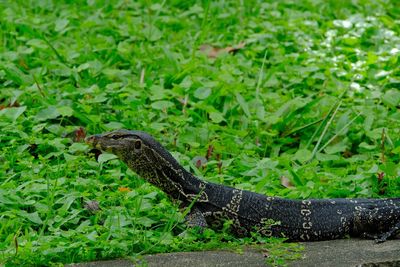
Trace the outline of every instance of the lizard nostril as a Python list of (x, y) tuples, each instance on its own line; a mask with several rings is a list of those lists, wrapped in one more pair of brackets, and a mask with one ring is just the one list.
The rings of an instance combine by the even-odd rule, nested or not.
[(96, 139), (94, 135), (90, 136), (85, 138), (85, 142), (88, 144), (94, 144), (95, 143), (95, 139)]

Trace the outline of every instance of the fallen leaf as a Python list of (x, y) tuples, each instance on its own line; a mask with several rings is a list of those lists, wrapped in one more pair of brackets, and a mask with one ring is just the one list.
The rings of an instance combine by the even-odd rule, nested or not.
[(209, 45), (201, 45), (200, 47), (200, 51), (206, 54), (209, 58), (213, 58), (217, 57), (218, 53), (220, 53), (221, 49), (220, 48), (216, 48)]
[(29, 70), (29, 68), (25, 61), (22, 59), (20, 59), (18, 63), (18, 64), (26, 70)]
[(80, 142), (84, 141), (85, 137), (86, 137), (86, 133), (83, 127), (79, 127), (75, 132), (74, 138), (74, 142)]
[(287, 188), (294, 188), (294, 186), (289, 179), (285, 176), (281, 176), (280, 178), (281, 182), (281, 186), (282, 185)]
[(245, 47), (245, 43), (243, 42), (242, 42), (237, 45), (232, 47), (233, 46), (230, 46), (223, 48), (214, 47), (210, 45), (206, 44), (200, 46), (200, 51), (204, 53), (210, 58), (215, 58), (221, 54), (224, 53), (230, 53), (234, 54), (241, 49)]
[(120, 187), (119, 186), (118, 191), (123, 192), (129, 192), (132, 190), (130, 188), (126, 187)]
[(229, 53), (235, 53), (241, 49), (245, 47), (245, 42), (243, 42), (239, 43), (237, 46), (231, 47), (226, 47), (225, 50), (226, 51)]
[(14, 102), (6, 104), (4, 103), (0, 104), (0, 110), (7, 108), (14, 107), (20, 107), (20, 104), (16, 101), (14, 101)]
[(70, 138), (75, 142), (83, 142), (86, 136), (86, 132), (84, 128), (83, 127), (79, 127), (79, 128), (75, 130), (64, 135), (64, 137), (66, 137)]

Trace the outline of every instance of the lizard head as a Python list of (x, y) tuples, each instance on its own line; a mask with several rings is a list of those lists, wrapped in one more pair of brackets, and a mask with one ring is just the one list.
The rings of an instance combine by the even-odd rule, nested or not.
[[(146, 133), (141, 131), (132, 131), (122, 129), (95, 135), (87, 137), (85, 141), (94, 148), (114, 154), (121, 160), (131, 169), (143, 178), (156, 185), (160, 186), (160, 183), (166, 183), (170, 180), (178, 177), (177, 170), (182, 168), (167, 150), (156, 141), (153, 137)], [(161, 170), (167, 173), (167, 170), (171, 170), (167, 175), (160, 171)]]
[(139, 167), (146, 167), (150, 168), (156, 164), (154, 155), (164, 155), (166, 150), (147, 133), (140, 131), (133, 131), (122, 129), (113, 131), (87, 137), (85, 141), (94, 148), (110, 153), (114, 154), (127, 164), (132, 170), (137, 171), (139, 166), (135, 166), (138, 164), (142, 165)]
[(87, 137), (85, 141), (94, 148), (114, 154), (128, 166), (132, 170), (141, 177), (145, 179), (149, 182), (158, 187), (171, 196), (176, 199), (182, 199), (183, 195), (186, 199), (189, 194), (197, 194), (199, 191), (199, 180), (181, 166), (166, 149), (151, 136), (143, 131), (117, 130), (114, 131), (108, 132)]
[(123, 160), (125, 155), (135, 156), (137, 158), (142, 153), (143, 145), (143, 138), (139, 137), (145, 133), (139, 133), (135, 131), (123, 130), (116, 130), (114, 131), (108, 132), (101, 134), (94, 135), (87, 137), (85, 141), (94, 148), (107, 152), (114, 154)]

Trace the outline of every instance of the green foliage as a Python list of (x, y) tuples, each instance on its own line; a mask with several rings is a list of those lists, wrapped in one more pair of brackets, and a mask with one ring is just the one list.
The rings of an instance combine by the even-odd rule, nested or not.
[[(399, 69), (400, 50), (399, 7), (396, 1), (292, 1), (158, 1), (50, 1), (14, 1), (0, 2), (0, 238), (0, 261), (9, 266), (37, 266), (139, 255), (149, 253), (206, 249), (267, 242), (270, 263), (282, 265), (282, 251), (294, 250), (293, 257), (297, 256), (297, 250), (277, 239), (237, 239), (224, 232), (207, 231), (201, 235), (186, 231), (181, 214), (163, 193), (140, 179), (113, 156), (104, 153), (96, 160), (89, 147), (79, 141), (77, 129), (82, 126), (90, 134), (121, 128), (146, 130), (162, 142), (185, 167), (207, 180), (267, 194), (292, 198), (365, 197), (400, 196), (399, 160), (400, 156)], [(209, 57), (199, 49), (204, 44), (221, 47), (231, 47), (245, 41), (246, 46), (235, 53), (219, 53), (217, 57)], [(208, 155), (211, 146), (213, 151), (204, 165), (197, 168), (192, 158)], [(282, 182), (284, 178), (290, 182), (290, 186)]]

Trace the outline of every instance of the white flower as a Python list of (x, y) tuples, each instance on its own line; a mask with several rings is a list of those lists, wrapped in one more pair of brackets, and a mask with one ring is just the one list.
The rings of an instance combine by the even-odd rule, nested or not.
[(353, 82), (350, 84), (350, 88), (358, 92), (361, 92), (363, 90), (361, 86), (359, 86), (361, 85), (355, 82)]
[(390, 74), (391, 74), (391, 71), (386, 71), (382, 70), (378, 72), (375, 76), (375, 78), (381, 78)]
[(400, 50), (397, 48), (393, 48), (390, 50), (390, 54), (393, 55), (395, 55), (400, 52)]
[(347, 20), (335, 20), (334, 19), (333, 24), (338, 27), (342, 27), (348, 29), (352, 27), (353, 25), (353, 23), (351, 21)]

